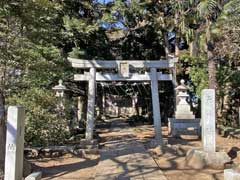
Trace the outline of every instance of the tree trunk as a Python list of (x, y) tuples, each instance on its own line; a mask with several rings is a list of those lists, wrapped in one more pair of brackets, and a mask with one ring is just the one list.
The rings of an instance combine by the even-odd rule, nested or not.
[(197, 57), (199, 52), (198, 49), (199, 51), (199, 32), (198, 31), (194, 31), (194, 38), (192, 42), (190, 42), (190, 47), (189, 48), (191, 57), (192, 56)]
[(163, 31), (163, 35), (165, 48), (164, 47), (165, 51), (165, 55), (167, 58), (170, 53), (170, 45), (168, 39), (168, 33), (165, 31)]
[(216, 77), (216, 64), (215, 62), (213, 53), (214, 49), (214, 44), (212, 40), (211, 39), (211, 33), (210, 31), (211, 23), (208, 19), (207, 21), (206, 38), (206, 47), (207, 51), (208, 67), (208, 75), (209, 85), (209, 89), (216, 89), (217, 82)]
[[(180, 31), (181, 33), (180, 29), (177, 29), (175, 33), (175, 56), (178, 57), (180, 53), (179, 46), (178, 46), (180, 41), (179, 41), (181, 36), (180, 33), (181, 35)], [(174, 23), (175, 27), (178, 27), (179, 21), (180, 12), (178, 11), (176, 11), (174, 17)]]
[[(208, 88), (210, 89), (214, 89), (216, 91), (217, 86), (216, 73), (216, 63), (214, 59), (214, 53), (213, 55), (214, 49), (214, 43), (211, 38), (211, 30), (210, 32), (211, 25), (211, 21), (207, 20), (206, 37), (206, 49), (207, 53), (208, 67)], [(215, 99), (216, 109), (216, 123), (219, 120), (217, 114), (217, 110), (219, 105), (218, 100), (216, 95)]]
[(6, 131), (5, 114), (5, 101), (4, 96), (2, 91), (0, 89), (0, 146), (1, 144), (0, 149), (0, 175), (2, 171), (3, 173), (4, 168), (5, 152), (6, 135)]
[[(172, 82), (174, 90), (173, 89), (174, 95), (173, 93), (174, 98), (173, 102), (174, 106), (174, 112), (176, 108), (176, 94), (175, 89), (177, 85), (177, 80), (176, 73), (177, 75), (176, 68), (176, 64), (173, 69), (172, 67), (171, 73), (172, 71), (173, 78)], [(164, 47), (165, 51), (165, 56), (168, 60), (168, 58), (170, 54), (170, 46), (168, 38), (168, 32), (164, 30), (162, 30), (163, 37), (164, 41), (165, 49)], [(176, 43), (175, 46), (175, 52), (174, 54), (177, 58), (179, 54), (179, 52), (178, 43)], [(165, 29), (165, 26), (164, 27)]]
[(175, 39), (175, 56), (178, 57), (179, 57), (180, 52), (179, 45), (180, 40), (179, 37), (176, 36)]
[(212, 55), (212, 52), (208, 52), (208, 71), (209, 85), (209, 89), (216, 89), (216, 65)]

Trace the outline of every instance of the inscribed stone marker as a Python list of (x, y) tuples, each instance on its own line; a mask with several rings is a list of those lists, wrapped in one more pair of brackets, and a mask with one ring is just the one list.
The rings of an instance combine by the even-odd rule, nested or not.
[(23, 170), (23, 159), (24, 139), (24, 124), (25, 112), (23, 107), (13, 106), (8, 107), (7, 126), (6, 147), (5, 168), (5, 174), (4, 179), (7, 180), (22, 180)]
[(202, 134), (203, 150), (207, 152), (214, 152), (216, 151), (215, 132), (215, 115), (216, 117), (215, 110), (215, 90), (213, 89), (204, 89), (202, 92), (202, 100), (201, 109), (202, 127)]

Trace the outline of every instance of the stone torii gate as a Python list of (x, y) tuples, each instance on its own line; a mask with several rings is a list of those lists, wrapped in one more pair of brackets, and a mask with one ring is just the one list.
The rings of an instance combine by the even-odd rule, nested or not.
[[(74, 74), (74, 81), (88, 81), (88, 97), (87, 112), (86, 135), (86, 140), (93, 140), (94, 118), (94, 110), (96, 90), (96, 81), (131, 81), (136, 82), (143, 81), (147, 81), (151, 82), (152, 103), (153, 109), (153, 114), (155, 133), (155, 137), (159, 144), (162, 144), (161, 121), (160, 109), (158, 87), (158, 81), (175, 81), (173, 74), (163, 74), (162, 72), (158, 72), (158, 70), (165, 69), (173, 70), (175, 66), (176, 58), (171, 58), (167, 60), (122, 60), (124, 61), (116, 60), (85, 60), (72, 58), (68, 58), (73, 68), (77, 68), (84, 69), (84, 74)], [(105, 73), (97, 72), (97, 69), (117, 69), (119, 73)], [(145, 74), (135, 73), (130, 72), (134, 69), (145, 69)]]

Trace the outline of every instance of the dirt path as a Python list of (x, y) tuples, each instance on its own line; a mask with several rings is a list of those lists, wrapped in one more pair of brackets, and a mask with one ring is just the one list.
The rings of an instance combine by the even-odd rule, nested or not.
[[(110, 122), (104, 123), (101, 122), (102, 127), (96, 129), (101, 139), (101, 158), (97, 155), (89, 155), (86, 157), (66, 156), (58, 158), (48, 158), (32, 160), (35, 165), (35, 170), (39, 170), (43, 172), (43, 180), (89, 180), (118, 179), (122, 180), (127, 179), (154, 179), (161, 180), (160, 177), (164, 178), (162, 171), (168, 180), (223, 180), (223, 170), (214, 170), (210, 169), (198, 170), (193, 170), (185, 166), (184, 162), (185, 158), (185, 153), (192, 148), (201, 147), (201, 141), (193, 137), (186, 137), (179, 139), (168, 137), (168, 133), (166, 125), (162, 129), (164, 141), (169, 143), (166, 147), (166, 152), (160, 156), (158, 156), (155, 149), (151, 149), (150, 143), (154, 135), (154, 130), (152, 125), (139, 125), (134, 127), (130, 127), (122, 120), (115, 120), (110, 129)], [(223, 138), (217, 135), (216, 140), (217, 147), (223, 149), (227, 152), (233, 147), (238, 147), (240, 150), (240, 141), (237, 139), (231, 139)], [(240, 164), (240, 157), (233, 159), (236, 163)], [(99, 159), (101, 160), (99, 164)]]
[(93, 180), (95, 177), (96, 166), (98, 162), (98, 157), (96, 156), (88, 157), (87, 159), (73, 156), (65, 156), (63, 157), (53, 158), (49, 158), (39, 159), (32, 162), (35, 164), (34, 170), (37, 171), (42, 171), (43, 175), (43, 176), (42, 180)]
[(96, 177), (95, 180), (109, 180), (107, 179), (122, 180), (134, 179), (143, 180), (145, 179), (150, 180), (167, 180), (160, 169), (156, 163), (144, 147), (142, 143), (138, 142), (138, 140), (134, 134), (133, 128), (130, 128), (124, 121), (119, 119), (114, 119), (116, 120), (112, 120), (110, 131), (101, 135), (102, 138), (106, 140), (102, 145), (103, 145), (100, 155), (100, 161), (97, 167)]

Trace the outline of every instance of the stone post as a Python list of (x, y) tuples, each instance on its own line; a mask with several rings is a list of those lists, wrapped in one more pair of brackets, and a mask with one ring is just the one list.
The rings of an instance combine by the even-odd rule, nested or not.
[(84, 119), (83, 114), (83, 110), (84, 100), (82, 96), (79, 96), (78, 99), (78, 113), (77, 111), (78, 118), (78, 122), (83, 121), (83, 117)]
[(134, 94), (132, 97), (132, 109), (133, 115), (138, 115), (137, 108), (137, 103), (138, 99), (137, 94)]
[(177, 94), (176, 89), (175, 89), (177, 85), (176, 70), (176, 65), (174, 65), (174, 68), (172, 70), (172, 79), (173, 77), (172, 81), (174, 92), (174, 97), (173, 101), (174, 107), (174, 111), (176, 111), (177, 99)]
[(201, 110), (201, 115), (202, 121), (201, 119), (202, 125), (202, 136), (203, 150), (207, 152), (214, 152), (216, 151), (215, 132), (215, 120), (216, 116), (215, 105), (215, 90), (213, 89), (204, 89), (202, 92), (201, 97), (202, 95)]
[(159, 98), (158, 85), (157, 72), (156, 68), (151, 68), (151, 87), (152, 99), (153, 117), (154, 121), (155, 135), (156, 140), (158, 141), (160, 145), (163, 145), (162, 135), (161, 128), (161, 120), (160, 107)]
[(103, 88), (102, 97), (102, 119), (105, 119), (106, 118), (105, 114), (106, 116), (106, 95), (104, 90), (104, 86)]
[(94, 112), (95, 100), (96, 82), (96, 68), (90, 68), (90, 77), (88, 87), (88, 99), (87, 112), (87, 116), (86, 133), (86, 138), (87, 140), (91, 140), (93, 139), (94, 121)]
[(4, 179), (7, 180), (22, 180), (23, 173), (23, 169), (24, 141), (24, 127), (25, 111), (23, 107), (14, 106), (10, 106), (8, 109), (7, 120), (7, 127), (6, 146), (5, 167), (5, 174)]

